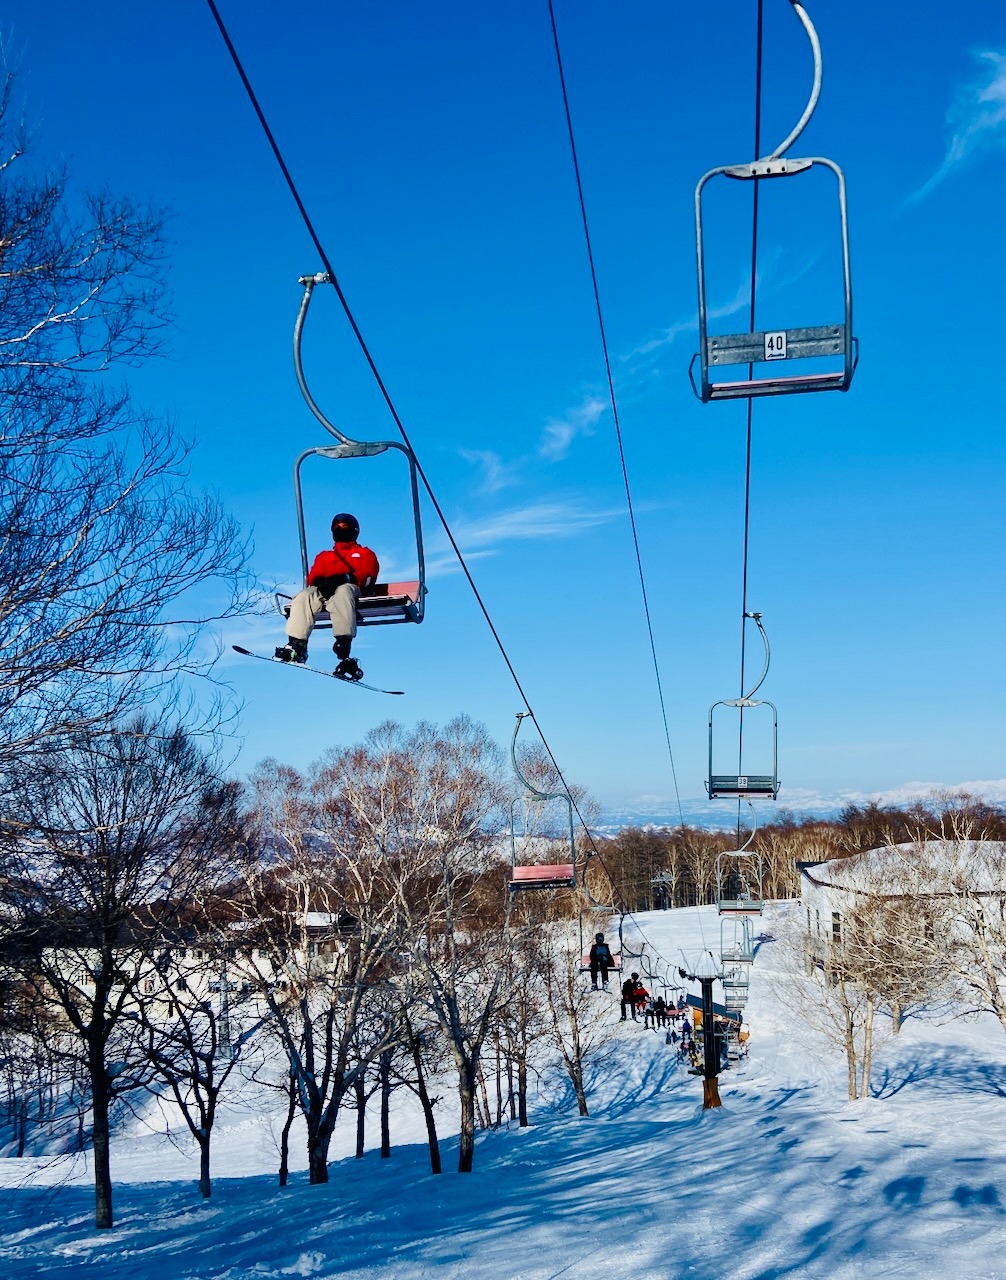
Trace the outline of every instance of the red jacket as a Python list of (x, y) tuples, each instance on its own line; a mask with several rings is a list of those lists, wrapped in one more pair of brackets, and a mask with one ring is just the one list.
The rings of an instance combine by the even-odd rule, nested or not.
[(340, 575), (350, 575), (360, 587), (375, 583), (379, 574), (379, 561), (372, 550), (355, 542), (336, 542), (331, 550), (324, 550), (317, 556), (308, 575), (308, 585), (314, 585), (320, 579), (328, 578)]

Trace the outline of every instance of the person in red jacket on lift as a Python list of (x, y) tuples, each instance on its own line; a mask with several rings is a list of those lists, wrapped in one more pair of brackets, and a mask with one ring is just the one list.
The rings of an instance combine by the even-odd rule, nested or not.
[(333, 517), (331, 528), (334, 546), (317, 556), (308, 575), (307, 586), (292, 599), (288, 621), (286, 643), (275, 650), (275, 658), (284, 662), (303, 663), (307, 660), (308, 640), (318, 614), (326, 609), (331, 617), (334, 651), (340, 660), (334, 674), (354, 681), (362, 679), (363, 671), (358, 662), (350, 656), (352, 642), (357, 632), (356, 605), (361, 589), (376, 582), (379, 572), (379, 563), (374, 552), (357, 541), (360, 529), (358, 520), (350, 513), (339, 513)]

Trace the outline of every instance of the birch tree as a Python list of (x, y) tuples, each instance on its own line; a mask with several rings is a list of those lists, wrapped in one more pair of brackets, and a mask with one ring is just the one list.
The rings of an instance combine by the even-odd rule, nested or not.
[(398, 962), (397, 900), (380, 861), (357, 843), (355, 827), (340, 796), (331, 792), (332, 773), (324, 768), (308, 778), (267, 761), (251, 780), (258, 802), (257, 823), (264, 856), (247, 869), (243, 902), (251, 951), (249, 970), (269, 1018), (269, 1026), (289, 1064), (292, 1097), (306, 1126), (309, 1175), (312, 1185), (328, 1182), (328, 1153), (334, 1129), (345, 1100), (368, 1069), (399, 1038), (395, 1019), (378, 1019), (381, 1033), (362, 1037), (362, 1029), (374, 1004), (390, 1010), (398, 1001), (386, 987)]
[(90, 1093), (97, 1227), (111, 1227), (113, 1220), (110, 1163), (110, 1117), (114, 1100), (143, 1085), (147, 1076), (138, 1011), (143, 999), (143, 985), (190, 899), (231, 875), (233, 851), (238, 838), (237, 789), (222, 778), (214, 758), (186, 734), (138, 718), (115, 734), (73, 734), (48, 760), (46, 768), (7, 772), (8, 793), (21, 817), (20, 837), (7, 842), (0, 895), (18, 936), (18, 976), (39, 1007), (62, 1019), (72, 1037), (72, 1054), (86, 1071)]
[(589, 1115), (586, 1083), (588, 1065), (601, 1055), (614, 1036), (613, 1006), (590, 989), (580, 971), (580, 956), (578, 940), (571, 926), (556, 923), (543, 929), (541, 944), (542, 978), (546, 995), (551, 1036), (573, 1088), (579, 1115)]
[(1006, 1032), (1006, 845), (1001, 841), (979, 840), (964, 837), (942, 842), (931, 841), (919, 846), (918, 861), (931, 890), (931, 907), (934, 913), (933, 933), (943, 941), (947, 968), (956, 995), (965, 1009), (972, 1013), (989, 1012)]
[(461, 716), (440, 730), (425, 722), (409, 730), (390, 722), (371, 733), (360, 747), (334, 754), (328, 763), (332, 794), (339, 796), (362, 849), (374, 851), (393, 886), (415, 997), (436, 1022), (455, 1065), (460, 1113), (459, 1172), (469, 1172), (473, 1167), (479, 1061), (500, 1002), (503, 978), (511, 953), (507, 919), (509, 906), (504, 867), (497, 854), (509, 790), (499, 750), (482, 727)]

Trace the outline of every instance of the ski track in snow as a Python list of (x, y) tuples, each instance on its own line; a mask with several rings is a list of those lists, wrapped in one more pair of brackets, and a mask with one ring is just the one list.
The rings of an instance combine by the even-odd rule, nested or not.
[[(571, 1092), (554, 1075), (531, 1107), (532, 1128), (480, 1134), (473, 1175), (457, 1175), (455, 1139), (442, 1141), (444, 1175), (430, 1175), (420, 1114), (401, 1102), (393, 1114), (391, 1159), (352, 1159), (355, 1116), (345, 1115), (336, 1133), (329, 1185), (311, 1188), (301, 1167), (285, 1190), (276, 1186), (276, 1098), (250, 1089), (226, 1113), (214, 1135), (212, 1200), (198, 1197), (196, 1147), (178, 1132), (172, 1141), (133, 1120), (113, 1140), (116, 1227), (95, 1231), (89, 1163), (83, 1157), (0, 1159), (0, 1268), (6, 1278), (93, 1275), (105, 1280), (278, 1280), (282, 1277), (408, 1280), (691, 1280), (1006, 1280), (1006, 1037), (992, 1019), (935, 1026), (914, 1019), (879, 1048), (874, 1078), (877, 1097), (855, 1104), (844, 1100), (844, 1063), (797, 1031), (774, 968), (771, 943), (756, 958), (746, 1016), (752, 1035), (750, 1059), (720, 1077), (723, 1108), (702, 1113), (700, 1081), (681, 1070), (663, 1036), (631, 1022), (616, 1025), (614, 1041), (592, 1068), (588, 1095), (592, 1116), (579, 1119)], [(719, 934), (714, 908), (640, 915), (649, 942), (672, 962)], [(765, 916), (766, 931), (779, 932), (783, 906)], [(448, 1081), (442, 1129), (449, 1133), (453, 1095)], [(290, 1156), (299, 1161), (302, 1143), (294, 1139)]]

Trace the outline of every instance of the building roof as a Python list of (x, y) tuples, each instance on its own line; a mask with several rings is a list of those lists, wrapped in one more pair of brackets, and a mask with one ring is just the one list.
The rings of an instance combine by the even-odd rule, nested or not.
[(917, 896), (943, 896), (967, 890), (972, 893), (1006, 894), (1006, 845), (999, 841), (934, 839), (879, 847), (850, 856), (817, 863), (800, 863), (801, 876), (812, 886), (835, 889), (846, 893), (888, 897)]

